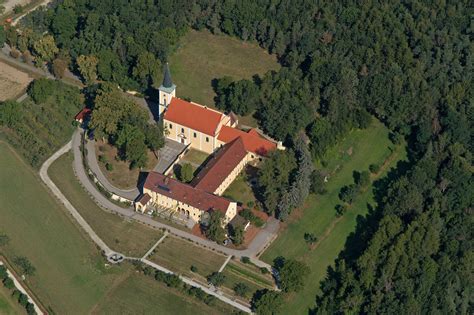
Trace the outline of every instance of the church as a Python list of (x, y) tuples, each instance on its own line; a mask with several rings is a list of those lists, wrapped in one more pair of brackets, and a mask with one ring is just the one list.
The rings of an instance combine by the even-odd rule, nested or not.
[(237, 203), (221, 196), (228, 187), (242, 171), (248, 163), (261, 161), (270, 152), (277, 149), (285, 149), (282, 145), (262, 135), (255, 129), (244, 131), (237, 128), (238, 122), (237, 116), (232, 113), (226, 114), (199, 104), (181, 99), (176, 96), (176, 86), (172, 81), (168, 64), (166, 63), (163, 82), (159, 89), (159, 112), (160, 120), (163, 124), (164, 136), (171, 140), (211, 155), (208, 161), (190, 183), (186, 184), (166, 175), (150, 171), (144, 184), (143, 193), (135, 204), (136, 211), (145, 212), (148, 207), (158, 207), (177, 211), (196, 223), (204, 221), (210, 211), (220, 211), (223, 215), (223, 225), (227, 224), (238, 214)]

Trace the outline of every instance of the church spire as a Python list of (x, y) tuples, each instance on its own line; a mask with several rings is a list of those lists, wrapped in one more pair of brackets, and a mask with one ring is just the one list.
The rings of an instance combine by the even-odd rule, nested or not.
[(164, 73), (164, 77), (163, 81), (162, 86), (166, 88), (170, 88), (174, 86), (173, 85), (170, 72), (169, 65), (170, 64), (166, 63)]

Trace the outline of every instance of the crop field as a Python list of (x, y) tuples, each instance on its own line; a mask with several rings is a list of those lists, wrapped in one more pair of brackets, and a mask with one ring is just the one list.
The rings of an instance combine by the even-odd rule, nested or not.
[[(328, 266), (332, 265), (335, 259), (344, 246), (347, 237), (355, 229), (358, 217), (367, 214), (369, 205), (375, 206), (371, 187), (359, 194), (352, 205), (342, 217), (336, 218), (335, 206), (341, 203), (338, 196), (341, 187), (353, 183), (353, 171), (360, 171), (367, 170), (370, 164), (375, 163), (384, 164), (382, 169), (376, 176), (372, 176), (372, 181), (382, 177), (401, 160), (407, 155), (403, 146), (395, 146), (388, 140), (388, 131), (379, 121), (374, 121), (367, 130), (354, 130), (335, 148), (329, 151), (325, 159), (330, 162), (326, 163), (327, 170), (330, 174), (329, 180), (326, 186), (327, 194), (320, 196), (310, 195), (305, 205), (293, 214), (275, 242), (264, 253), (261, 258), (270, 264), (278, 256), (297, 259), (305, 262), (312, 269), (305, 287), (300, 293), (290, 295), (284, 306), (283, 313), (289, 313), (302, 314), (307, 312), (309, 308), (314, 307), (315, 298), (320, 288), (320, 281), (324, 279)], [(318, 238), (317, 243), (311, 248), (304, 240), (304, 233), (314, 233)]]
[(0, 101), (4, 101), (10, 99), (15, 99), (21, 95), (26, 89), (28, 85), (33, 79), (27, 73), (20, 71), (9, 65), (1, 61), (0, 62)]
[(97, 205), (79, 183), (73, 172), (72, 165), (73, 159), (72, 154), (69, 153), (62, 156), (50, 166), (49, 173), (54, 183), (60, 188), (63, 193), (102, 239), (112, 248), (128, 256), (137, 257), (142, 257), (163, 234), (161, 231), (150, 228), (137, 222), (125, 220), (117, 215), (106, 212)]
[[(175, 272), (194, 278), (198, 278), (202, 280), (210, 274), (217, 271), (226, 260), (225, 256), (203, 248), (188, 241), (169, 236), (155, 248), (155, 254), (149, 257), (149, 259)], [(195, 273), (191, 271), (191, 266), (195, 266), (197, 268), (197, 272)]]

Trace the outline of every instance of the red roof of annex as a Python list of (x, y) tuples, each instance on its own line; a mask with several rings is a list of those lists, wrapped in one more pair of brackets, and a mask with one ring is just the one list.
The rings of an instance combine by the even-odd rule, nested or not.
[(213, 136), (216, 134), (218, 126), (224, 115), (218, 112), (200, 105), (193, 103), (174, 97), (173, 97), (164, 115), (164, 119), (190, 128), (201, 132), (205, 134)]
[(217, 189), (247, 155), (247, 151), (245, 150), (242, 138), (240, 137), (225, 145), (219, 150), (196, 176), (191, 183), (195, 188), (204, 190), (213, 194)]
[(203, 190), (195, 188), (190, 185), (186, 184), (162, 174), (152, 171), (148, 175), (144, 184), (144, 188), (148, 189), (155, 192), (204, 211), (217, 210), (225, 214), (231, 202), (225, 198), (211, 194)]
[(226, 126), (223, 126), (219, 134), (218, 139), (219, 140), (227, 143), (232, 141), (239, 137), (243, 140), (243, 144), (246, 151), (255, 153), (261, 156), (265, 156), (269, 152), (276, 149), (277, 145), (273, 142), (264, 138), (254, 129), (247, 132), (234, 128)]

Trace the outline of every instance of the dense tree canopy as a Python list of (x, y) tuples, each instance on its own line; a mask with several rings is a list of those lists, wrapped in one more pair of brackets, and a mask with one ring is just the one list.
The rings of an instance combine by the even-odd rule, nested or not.
[[(312, 157), (321, 158), (327, 150), (352, 129), (367, 127), (373, 115), (387, 125), (395, 142), (405, 137), (409, 144), (410, 166), (390, 179), (390, 184), (379, 192), (378, 208), (356, 232), (354, 237), (361, 245), (341, 253), (334, 270), (329, 272), (317, 302), (316, 313), (470, 313), (472, 306), (468, 288), (472, 286), (472, 221), (473, 195), (474, 105), (472, 57), (472, 4), (466, 0), (428, 1), (387, 0), (383, 3), (366, 1), (313, 1), (229, 0), (157, 1), (137, 0), (131, 5), (127, 0), (68, 0), (58, 3), (52, 11), (39, 10), (25, 19), (23, 24), (34, 29), (20, 34), (7, 30), (6, 39), (21, 51), (33, 48), (45, 31), (52, 33), (60, 50), (68, 50), (77, 66), (78, 56), (100, 56), (100, 51), (109, 50), (115, 57), (103, 53), (103, 70), (99, 70), (99, 79), (109, 78), (123, 87), (144, 89), (150, 84), (153, 71), (138, 64), (138, 57), (149, 53), (161, 62), (165, 61), (181, 35), (190, 27), (257, 41), (263, 47), (276, 54), (284, 67), (278, 72), (266, 73), (255, 86), (227, 81), (218, 102), (224, 108), (246, 114), (255, 106), (259, 125), (270, 135), (291, 145), (295, 135), (304, 129), (310, 139)], [(283, 192), (288, 189), (297, 161), (292, 157), (269, 158), (261, 172), (262, 188), (267, 211), (274, 212)], [(282, 303), (280, 293), (266, 291), (256, 295), (252, 304), (257, 313), (273, 314)], [(103, 122), (98, 131), (110, 133), (118, 130), (116, 116), (111, 116), (112, 123)], [(239, 103), (247, 93), (252, 93), (251, 107)], [(110, 76), (111, 70), (127, 75)], [(350, 193), (341, 195), (350, 202)]]

